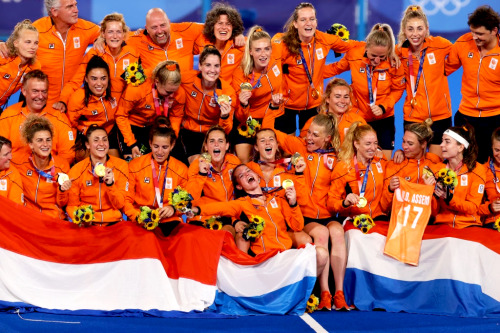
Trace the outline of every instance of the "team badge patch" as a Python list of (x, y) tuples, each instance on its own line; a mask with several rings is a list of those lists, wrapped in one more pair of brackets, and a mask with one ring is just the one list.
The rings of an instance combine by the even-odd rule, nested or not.
[(196, 98), (197, 96), (197, 92), (193, 91), (192, 91), (190, 95), (191, 95), (191, 96)]
[(149, 177), (145, 177), (144, 179), (144, 183), (145, 183), (149, 184), (150, 182), (150, 178)]
[(182, 38), (179, 38), (175, 40), (176, 44), (176, 48), (179, 49), (183, 48), (183, 43)]
[(87, 180), (86, 183), (86, 185), (87, 187), (92, 186), (92, 181), (91, 180)]
[(55, 44), (53, 43), (49, 43), (48, 48), (51, 49), (55, 49)]
[(94, 114), (94, 116), (98, 114), (98, 111), (97, 110), (92, 110), (91, 112), (93, 116)]
[(6, 73), (3, 77), (4, 79), (8, 79), (12, 76), (11, 75), (7, 73), (7, 75)]
[(27, 176), (32, 176), (32, 172), (33, 174), (32, 170), (27, 170)]
[(473, 52), (469, 52), (468, 54), (468, 58), (471, 58), (472, 60), (473, 56)]

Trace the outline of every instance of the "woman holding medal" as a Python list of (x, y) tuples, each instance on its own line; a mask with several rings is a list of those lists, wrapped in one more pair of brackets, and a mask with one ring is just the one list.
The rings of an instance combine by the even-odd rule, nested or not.
[(221, 69), (220, 78), (231, 84), (234, 72), (239, 66), (243, 56), (243, 46), (245, 42), (244, 36), (242, 35), (245, 30), (241, 16), (238, 10), (229, 4), (220, 2), (215, 2), (211, 10), (207, 12), (202, 35), (195, 41), (193, 54), (199, 54), (206, 45), (214, 45), (221, 54)]
[(21, 162), (15, 165), (21, 176), (24, 192), (24, 205), (28, 207), (55, 218), (65, 219), (66, 215), (62, 209), (67, 204), (69, 197), (69, 191), (73, 184), (67, 175), (70, 169), (68, 163), (65, 159), (59, 157), (51, 154), (52, 148), (53, 126), (47, 118), (33, 114), (30, 114), (21, 126), (21, 137), (31, 150), (31, 155), (25, 156)]
[(366, 39), (366, 43), (361, 43), (351, 50), (339, 61), (328, 66), (324, 73), (324, 78), (335, 76), (347, 70), (351, 70), (353, 95), (353, 106), (360, 110), (359, 114), (371, 125), (376, 132), (382, 149), (387, 159), (391, 158), (395, 138), (394, 115), (394, 106), (401, 97), (404, 91), (404, 71), (402, 67), (398, 69), (391, 66), (390, 59), (394, 52), (394, 37), (391, 27), (387, 24), (375, 24)]
[(73, 180), (73, 184), (70, 190), (68, 204), (66, 210), (70, 218), (73, 218), (74, 211), (80, 206), (85, 205), (91, 205), (94, 211), (94, 216), (93, 225), (104, 226), (112, 225), (122, 220), (122, 213), (121, 211), (124, 207), (129, 185), (129, 174), (127, 162), (119, 158), (108, 155), (109, 147), (108, 135), (104, 128), (96, 125), (90, 125), (86, 133), (86, 146), (89, 151), (89, 157), (74, 165), (69, 172), (69, 177)]
[[(304, 172), (306, 165), (304, 158), (297, 152), (290, 158), (283, 159), (279, 150), (275, 130), (265, 128), (258, 131), (255, 138), (254, 153), (254, 161), (247, 163), (247, 166), (255, 172), (260, 177), (260, 184), (264, 193), (274, 193), (278, 196), (284, 198), (286, 189), (291, 186), (295, 187), (297, 194), (297, 202), (302, 211), (309, 205), (311, 205), (308, 186), (305, 181)], [(312, 238), (303, 231), (289, 231), (289, 235), (293, 242), (293, 247), (297, 247), (308, 243), (312, 243)], [(295, 172), (291, 171), (293, 165)]]
[(181, 84), (181, 76), (179, 64), (175, 61), (171, 60), (166, 60), (159, 63), (154, 69), (151, 78), (138, 86), (128, 85), (121, 98), (115, 116), (117, 125), (123, 138), (124, 143), (128, 147), (122, 147), (122, 152), (126, 158), (137, 158), (149, 151), (149, 132), (156, 117), (162, 115), (169, 118), (173, 129), (178, 134), (184, 111), (185, 96), (183, 90), (179, 88)]
[[(222, 127), (217, 125), (211, 127), (207, 132), (204, 140), (201, 155), (190, 164), (188, 172), (188, 177), (187, 190), (192, 196), (194, 200), (192, 205), (200, 205), (213, 202), (228, 202), (234, 198), (234, 189), (231, 176), (235, 167), (241, 163), (235, 155), (228, 153), (229, 148), (229, 144), (226, 133)], [(230, 219), (222, 219), (223, 229), (229, 231), (234, 235), (235, 233)], [(204, 218), (209, 218), (209, 216), (195, 218), (194, 221), (203, 221)]]
[(176, 143), (176, 136), (173, 130), (169, 125), (169, 120), (163, 116), (159, 116), (155, 121), (150, 134), (150, 145), (152, 152), (133, 160), (129, 164), (129, 190), (124, 208), (124, 212), (131, 221), (136, 221), (142, 206), (159, 209), (160, 227), (165, 234), (169, 234), (169, 231), (179, 223), (165, 225), (164, 222), (182, 222), (181, 217), (176, 215), (175, 209), (170, 205), (167, 204), (169, 195), (177, 186), (184, 188), (186, 187), (188, 175), (188, 170), (187, 166), (170, 155)]
[(401, 21), (401, 25), (398, 37), (398, 44), (396, 48), (396, 53), (401, 60), (401, 65), (404, 70), (406, 81), (406, 97), (404, 105), (404, 125), (411, 123), (420, 123), (430, 117), (433, 121), (432, 128), (435, 134), (428, 147), (431, 152), (441, 157), (441, 149), (439, 145), (444, 131), (451, 126), (452, 109), (447, 77), (444, 73), (445, 60), (450, 51), (452, 44), (446, 38), (430, 36), (429, 31), (429, 24), (425, 14), (420, 6), (410, 5), (406, 10)]
[(425, 184), (434, 184), (432, 170), (435, 169), (435, 164), (442, 161), (437, 155), (426, 151), (433, 138), (433, 132), (431, 128), (432, 120), (428, 118), (420, 123), (410, 123), (406, 125), (402, 144), (404, 159), (400, 164), (393, 161), (389, 161), (386, 167), (383, 194), (380, 204), (384, 212), (390, 212), (392, 205), (392, 201), (395, 190), (400, 187), (399, 176), (412, 183)]
[[(349, 128), (356, 121), (366, 124), (366, 121), (359, 114), (359, 109), (353, 108), (351, 100), (352, 90), (351, 86), (343, 79), (339, 78), (334, 78), (328, 82), (322, 97), (322, 102), (318, 109), (318, 113), (331, 113), (337, 116), (338, 130), (340, 138), (340, 143), (342, 143)], [(300, 136), (305, 137), (308, 129), (313, 118), (310, 118), (302, 130)]]
[(281, 92), (281, 82), (282, 80), (280, 60), (272, 55), (271, 38), (268, 33), (259, 26), (254, 26), (249, 31), (242, 63), (234, 72), (232, 85), (239, 97), (239, 102), (235, 112), (236, 125), (243, 124), (239, 126), (234, 126), (231, 134), (232, 140), (236, 154), (244, 164), (249, 162), (252, 154), (253, 144), (256, 140), (249, 135), (242, 129), (246, 128), (248, 134), (248, 125), (245, 126), (249, 117), (258, 121), (263, 128), (269, 126), (263, 123), (264, 118), (268, 119), (273, 117), (273, 110), (277, 110), (280, 106), (273, 104), (271, 96)]
[(485, 165), (486, 169), (486, 177), (485, 192), (486, 190), (485, 202), (480, 206), (479, 213), (484, 219), (485, 226), (493, 228), (495, 223), (500, 217), (500, 139), (500, 128), (497, 128), (493, 133), (491, 138), (492, 142), (492, 149), (493, 155)]
[(338, 36), (325, 33), (317, 30), (316, 10), (311, 3), (303, 2), (297, 6), (285, 25), (285, 32), (273, 36), (273, 52), (280, 54), (284, 79), (283, 84), (283, 96), (285, 111), (276, 113), (275, 128), (289, 134), (296, 133), (296, 116), (299, 115), (299, 130), (303, 127), (307, 120), (317, 114), (316, 108), (320, 105), (323, 88), (323, 72), (327, 55), (330, 50), (342, 53), (347, 51), (355, 45), (353, 42), (344, 42)]
[(215, 125), (221, 126), (226, 134), (229, 134), (233, 125), (233, 116), (236, 100), (233, 88), (226, 82), (219, 78), (221, 67), (221, 54), (214, 46), (208, 45), (203, 50), (199, 58), (199, 73), (183, 80), (182, 87), (185, 93), (186, 101), (185, 112), (183, 122), (183, 127), (179, 133), (185, 148), (189, 163), (190, 165), (199, 155), (199, 153), (202, 149), (205, 136), (209, 128)]
[[(335, 280), (335, 293), (333, 300), (336, 309), (348, 309), (343, 293), (343, 283), (346, 263), (345, 256), (345, 244), (343, 228), (340, 224), (336, 223), (327, 207), (327, 198), (331, 180), (331, 174), (337, 159), (336, 153), (340, 145), (340, 141), (337, 129), (337, 117), (329, 113), (315, 116), (309, 128), (305, 139), (286, 134), (276, 130), (278, 141), (283, 150), (291, 155), (297, 152), (306, 159), (307, 171), (305, 177), (311, 204), (304, 207), (302, 211), (305, 221), (304, 231), (312, 237), (316, 246), (328, 249), (329, 240), (331, 240), (332, 246), (330, 254), (330, 262)], [(325, 308), (331, 310), (332, 295), (329, 290), (328, 281), (329, 269), (325, 269), (318, 278), (321, 291), (319, 309)]]
[(84, 86), (73, 93), (69, 101), (67, 115), (72, 127), (78, 130), (74, 148), (77, 162), (87, 157), (88, 152), (85, 146), (85, 137), (86, 131), (91, 124), (95, 124), (102, 127), (109, 133), (110, 141), (110, 155), (119, 157), (119, 147), (115, 122), (116, 100), (111, 95), (110, 71), (107, 63), (100, 56), (93, 56), (87, 63), (84, 82)]
[(476, 161), (478, 149), (475, 137), (474, 128), (469, 124), (459, 127), (452, 127), (446, 130), (443, 134), (441, 146), (444, 162), (437, 164), (434, 170), (434, 174), (439, 177), (442, 169), (446, 169), (456, 172), (457, 182), (453, 189), (448, 188), (439, 181), (435, 188), (434, 195), (438, 200), (433, 200), (433, 211), (437, 210), (434, 223), (438, 224), (446, 224), (451, 227), (459, 229), (482, 224), (480, 220), (479, 210), (484, 194), (486, 176), (486, 172), (483, 165)]

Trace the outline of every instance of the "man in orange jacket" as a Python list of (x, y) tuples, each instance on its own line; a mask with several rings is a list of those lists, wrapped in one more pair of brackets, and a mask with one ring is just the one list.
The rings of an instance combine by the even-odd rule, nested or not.
[(448, 75), (463, 65), (462, 87), (461, 91), (462, 99), (454, 120), (455, 126), (460, 126), (468, 122), (474, 127), (477, 133), (483, 133), (476, 138), (479, 148), (477, 162), (485, 163), (491, 154), (491, 144), (490, 139), (491, 135), (500, 122), (500, 76), (500, 44), (499, 39), (500, 15), (488, 6), (480, 6), (469, 17), (468, 22), (471, 32), (463, 35), (453, 45), (446, 64), (446, 74)]
[[(45, 4), (48, 15), (37, 20), (33, 24), (37, 29), (39, 33), (39, 47), (37, 53), (37, 58), (42, 65), (42, 69), (50, 78), (48, 105), (52, 105), (59, 100), (59, 96), (63, 88), (64, 84), (72, 78), (80, 63), (85, 53), (87, 46), (91, 44), (98, 38), (100, 30), (98, 26), (91, 22), (78, 18), (77, 0), (46, 0)], [(5, 59), (6, 55), (5, 44), (1, 42), (0, 49), (0, 53)], [(65, 112), (65, 106), (59, 105), (60, 110)]]
[(53, 145), (52, 152), (65, 160), (70, 164), (72, 163), (75, 155), (73, 149), (75, 133), (71, 127), (66, 116), (58, 111), (46, 106), (49, 83), (47, 75), (39, 70), (34, 70), (25, 75), (21, 92), (26, 96), (26, 102), (20, 102), (11, 106), (4, 110), (0, 117), (0, 134), (12, 141), (12, 147), (13, 161), (18, 162), (31, 153), (29, 146), (21, 139), (20, 129), (22, 124), (30, 113), (36, 113), (49, 119), (54, 128)]

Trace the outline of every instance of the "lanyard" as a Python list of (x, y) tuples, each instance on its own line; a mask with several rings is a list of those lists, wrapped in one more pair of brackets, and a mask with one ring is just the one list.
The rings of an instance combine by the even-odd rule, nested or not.
[(500, 194), (500, 188), (498, 187), (498, 183), (499, 181), (497, 177), (496, 176), (496, 170), (494, 166), (493, 160), (490, 160), (489, 167), (490, 165), (490, 169), (493, 175), (493, 179), (496, 187), (497, 193)]
[(282, 187), (280, 186), (278, 187), (263, 187), (261, 188), (264, 193), (269, 194), (270, 194), (282, 189)]
[(364, 197), (365, 192), (367, 183), (368, 176), (369, 170), (370, 172), (371, 159), (369, 160), (368, 165), (365, 171), (365, 174), (363, 178), (363, 182), (361, 185), (360, 173), (356, 156), (354, 156), (354, 164), (356, 172), (356, 176), (358, 184), (358, 186), (360, 189), (360, 197)]
[(251, 83), (253, 89), (255, 89), (259, 87), (261, 79), (264, 75), (263, 73), (267, 71), (267, 67), (266, 67), (259, 77), (254, 86), (254, 83), (253, 85), (255, 76), (254, 71), (252, 71), (252, 76), (250, 81), (250, 85)]
[(287, 168), (288, 171), (291, 170), (291, 166), (292, 166), (291, 162), (291, 158), (284, 158), (273, 161), (265, 161), (259, 160), (256, 162), (260, 165), (270, 165), (268, 164), (275, 165), (281, 165)]
[(413, 55), (410, 47), (409, 49), (409, 63), (410, 81), (412, 93), (412, 100), (415, 98), (422, 72), (423, 72), (423, 67), (425, 59), (427, 48), (423, 50), (420, 59), (416, 82), (413, 73), (414, 73), (413, 68)]
[(50, 174), (44, 171), (37, 168), (32, 158), (32, 156), (30, 156), (29, 159), (36, 172), (40, 175), (48, 179), (54, 179), (55, 175), (55, 169), (53, 157), (51, 157), (51, 160), (52, 166), (50, 169)]
[(164, 179), (162, 191), (160, 196), (159, 183), (159, 178), (161, 174), (161, 170), (159, 175), (157, 175), (153, 157), (151, 157), (151, 164), (153, 176), (153, 182), (155, 190), (155, 193), (159, 208), (163, 208), (163, 199), (165, 188), (166, 188), (167, 176), (169, 161), (168, 161), (166, 166)]
[(213, 178), (212, 179), (215, 183), (216, 181), (215, 177), (213, 177), (213, 173), (221, 175), (220, 176), (222, 181), (223, 181), (223, 177), (222, 173), (226, 167), (227, 165), (225, 161), (224, 161), (222, 166), (220, 172), (219, 172), (210, 164), (208, 175), (209, 178)]
[(369, 65), (366, 65), (367, 76), (367, 80), (369, 97), (370, 106), (375, 105), (376, 100), (377, 88), (375, 87), (374, 91), (372, 88), (372, 79), (373, 73), (371, 70)]
[[(332, 167), (329, 166), (328, 161), (328, 154), (336, 151), (332, 148), (328, 149), (317, 149), (313, 151), (313, 152), (323, 156), (323, 163), (327, 169), (332, 170)], [(318, 157), (321, 158), (321, 156)]]
[(313, 53), (312, 62), (311, 67), (312, 65), (311, 72), (310, 72), (301, 47), (299, 50), (300, 56), (301, 58), (302, 64), (304, 68), (310, 84), (313, 89), (315, 88), (313, 82), (312, 77), (314, 74), (314, 65), (315, 59), (316, 41), (314, 41), (313, 48)]
[(219, 104), (218, 100), (218, 96), (216, 92), (216, 87), (214, 87), (213, 93), (213, 97), (216, 103)]
[[(161, 114), (159, 102), (161, 100), (158, 98), (158, 94), (157, 91), (153, 86), (152, 88), (152, 93), (154, 101), (155, 109), (157, 117), (158, 116), (162, 115)], [(167, 96), (164, 100), (163, 107), (163, 113), (165, 117), (168, 117), (168, 108), (169, 110), (168, 102), (168, 98)]]

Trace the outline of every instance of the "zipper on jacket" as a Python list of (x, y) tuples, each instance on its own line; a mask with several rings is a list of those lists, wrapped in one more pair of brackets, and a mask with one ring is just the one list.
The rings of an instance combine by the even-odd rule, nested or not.
[(103, 107), (106, 120), (106, 123), (110, 122), (109, 121), (107, 113), (107, 110), (105, 105), (102, 99), (102, 95), (100, 98), (99, 96), (99, 99)]
[(7, 94), (14, 83), (19, 76), (19, 75), (21, 72), (20, 68), (19, 70), (18, 68), (18, 72), (16, 76), (2, 95), (1, 97), (0, 95), (0, 99), (4, 97)]
[(278, 236), (278, 229), (271, 216), (267, 208), (267, 202), (265, 207), (264, 207), (269, 217), (275, 228), (275, 237), (278, 243), (282, 245), (284, 250), (286, 250), (286, 248), (283, 243), (280, 242)]
[[(63, 58), (62, 70), (61, 88), (61, 93), (64, 86), (65, 65), (66, 47), (66, 40), (63, 40), (63, 39), (60, 33), (57, 31), (56, 37), (57, 35), (63, 44)], [(68, 29), (68, 33), (69, 35), (69, 31)]]

